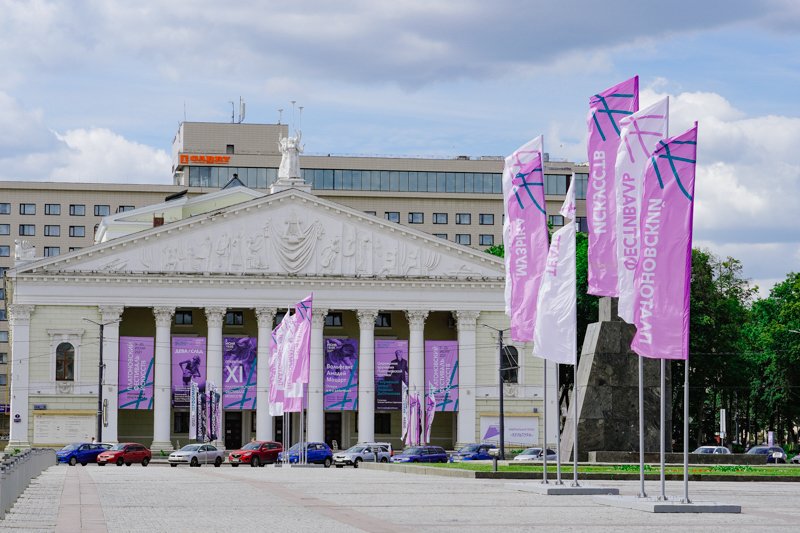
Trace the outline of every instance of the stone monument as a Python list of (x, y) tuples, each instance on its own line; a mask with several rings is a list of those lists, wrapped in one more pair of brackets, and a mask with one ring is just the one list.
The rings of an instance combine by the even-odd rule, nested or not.
[(291, 188), (299, 189), (307, 192), (311, 192), (311, 184), (306, 184), (301, 175), (301, 171), (299, 159), (299, 155), (303, 152), (304, 147), (301, 143), (301, 130), (295, 130), (295, 136), (282, 137), (279, 141), (279, 150), (283, 156), (280, 163), (276, 182), (271, 185), (270, 190), (272, 194)]

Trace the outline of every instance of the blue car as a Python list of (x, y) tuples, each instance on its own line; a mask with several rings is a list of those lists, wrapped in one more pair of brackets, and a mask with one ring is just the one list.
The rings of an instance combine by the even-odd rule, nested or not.
[(394, 463), (446, 463), (449, 459), (447, 454), (443, 448), (438, 446), (413, 446), (403, 450), (401, 453), (395, 455), (390, 459)]
[(57, 462), (64, 463), (74, 466), (79, 463), (84, 466), (90, 463), (95, 463), (98, 455), (112, 446), (108, 444), (98, 443), (73, 443), (66, 446), (57, 452)]
[(469, 444), (464, 446), (456, 452), (451, 455), (451, 460), (455, 462), (475, 460), (490, 460), (493, 458), (489, 453), (490, 450), (498, 448), (493, 444)]
[[(330, 467), (332, 463), (332, 451), (326, 443), (316, 442), (306, 443), (306, 457), (307, 463), (322, 464), (326, 468)], [(286, 454), (288, 453), (288, 459), (290, 463), (298, 463), (299, 459), (299, 453), (301, 449), (299, 444), (295, 444), (286, 452), (281, 452), (278, 456), (278, 461), (285, 461)]]

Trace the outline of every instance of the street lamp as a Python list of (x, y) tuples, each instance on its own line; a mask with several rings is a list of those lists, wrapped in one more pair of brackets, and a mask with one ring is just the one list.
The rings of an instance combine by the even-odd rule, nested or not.
[(501, 460), (505, 460), (504, 446), (505, 446), (504, 435), (504, 408), (503, 373), (506, 369), (503, 364), (503, 333), (510, 328), (500, 329), (483, 324), (483, 326), (498, 332), (498, 350), (499, 362), (498, 366), (499, 370), (499, 457)]
[(104, 327), (107, 325), (119, 322), (121, 320), (114, 320), (106, 322), (98, 322), (84, 317), (83, 320), (94, 324), (100, 327), (99, 341), (98, 392), (97, 423), (97, 442), (102, 442), (103, 414), (103, 392), (102, 388), (103, 384), (104, 363), (103, 359), (104, 337)]

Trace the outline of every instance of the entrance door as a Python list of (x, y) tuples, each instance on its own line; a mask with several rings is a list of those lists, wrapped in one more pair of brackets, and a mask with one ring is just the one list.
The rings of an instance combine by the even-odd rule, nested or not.
[(342, 445), (342, 412), (325, 412), (325, 442), (334, 449), (339, 449)]
[(235, 450), (240, 448), (242, 444), (242, 411), (230, 411), (225, 413), (225, 447), (229, 450)]

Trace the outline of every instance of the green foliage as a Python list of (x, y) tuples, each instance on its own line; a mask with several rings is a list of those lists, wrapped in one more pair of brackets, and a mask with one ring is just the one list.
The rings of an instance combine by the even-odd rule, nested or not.
[(484, 250), (487, 253), (503, 258), (504, 256), (504, 245), (502, 244), (496, 244)]

